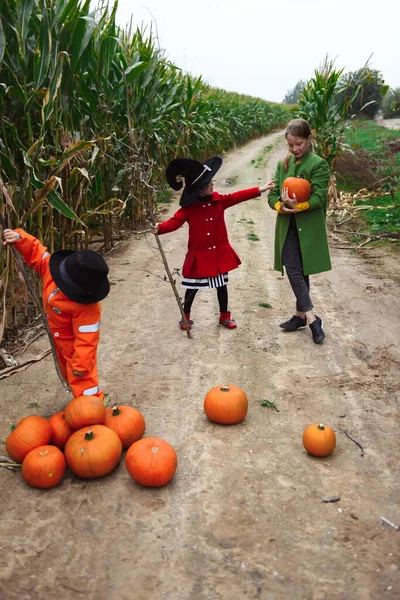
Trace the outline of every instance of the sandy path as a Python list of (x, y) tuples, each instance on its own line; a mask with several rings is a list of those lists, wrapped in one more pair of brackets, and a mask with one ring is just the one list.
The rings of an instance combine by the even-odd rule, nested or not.
[[(146, 435), (165, 438), (175, 447), (179, 458), (178, 472), (171, 484), (159, 490), (139, 488), (130, 478), (123, 463), (110, 477), (86, 483), (68, 474), (59, 487), (45, 493), (26, 487), (17, 473), (0, 470), (1, 512), (1, 600), (76, 600), (244, 600), (373, 600), (399, 597), (399, 532), (379, 522), (381, 515), (400, 525), (399, 488), (399, 279), (380, 270), (383, 253), (370, 251), (368, 262), (344, 250), (332, 249), (333, 271), (312, 278), (312, 292), (316, 310), (326, 322), (327, 339), (322, 347), (313, 344), (308, 330), (286, 335), (277, 325), (293, 313), (293, 298), (287, 281), (271, 269), (275, 216), (263, 198), (231, 208), (226, 214), (231, 241), (244, 263), (230, 276), (230, 308), (239, 328), (233, 332), (217, 326), (218, 308), (214, 291), (204, 291), (196, 297), (192, 312), (196, 322), (192, 341), (175, 325), (180, 317), (169, 285), (153, 275), (165, 274), (151, 235), (134, 237), (109, 259), (113, 293), (105, 300), (99, 360), (104, 390), (114, 393), (113, 400), (136, 406), (146, 418)], [(10, 425), (30, 412), (47, 416), (63, 408), (67, 400), (54, 374), (49, 358), (1, 382), (1, 437), (4, 442)], [(270, 177), (282, 152), (282, 135), (278, 133), (254, 142), (228, 155), (217, 177), (216, 190), (228, 191), (256, 185)], [(236, 427), (223, 427), (209, 423), (202, 412), (203, 397), (212, 386), (227, 383), (237, 384), (247, 392), (250, 406), (247, 419)], [(328, 460), (308, 457), (302, 446), (302, 429), (311, 422), (325, 422), (337, 430), (337, 450)], [(181, 267), (188, 233), (185, 228), (161, 238), (171, 267)], [(365, 456), (342, 432), (344, 428), (364, 446)], [(259, 406), (263, 398), (275, 401), (280, 412)], [(321, 500), (340, 495), (340, 503), (325, 504)], [(44, 338), (29, 350), (33, 353), (46, 346)], [(260, 241), (249, 241), (248, 233), (258, 234)], [(234, 186), (223, 185), (231, 177), (237, 177)], [(273, 308), (260, 308), (262, 302), (270, 303)], [(32, 401), (38, 402), (38, 408), (26, 407)]]

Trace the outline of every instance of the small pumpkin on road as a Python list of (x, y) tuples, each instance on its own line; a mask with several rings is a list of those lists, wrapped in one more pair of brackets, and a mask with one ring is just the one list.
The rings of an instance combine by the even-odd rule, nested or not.
[(65, 419), (72, 429), (77, 430), (90, 425), (104, 424), (106, 409), (101, 399), (96, 396), (88, 396), (82, 395), (75, 398), (68, 403), (65, 409)]
[(16, 428), (11, 432), (6, 441), (6, 450), (10, 457), (16, 462), (21, 463), (29, 452), (35, 448), (44, 445), (49, 444), (51, 440), (53, 431), (49, 422), (44, 417), (31, 415), (24, 418), (18, 423)]
[(159, 487), (168, 483), (173, 477), (177, 468), (177, 456), (173, 447), (167, 441), (157, 438), (144, 438), (131, 445), (126, 454), (125, 461), (126, 468), (133, 479), (138, 483), (144, 486), (155, 487)]
[(103, 425), (93, 425), (81, 429), (72, 434), (66, 444), (64, 453), (68, 466), (73, 473), (83, 478), (96, 478), (104, 476), (112, 472), (116, 467), (120, 460), (122, 452), (122, 445), (121, 441), (116, 433)]
[(121, 440), (124, 449), (128, 448), (135, 442), (144, 436), (145, 428), (145, 420), (141, 412), (132, 406), (114, 405), (113, 407), (106, 410), (104, 425), (115, 431)]
[(70, 426), (65, 419), (64, 411), (60, 411), (48, 419), (53, 431), (52, 444), (63, 450), (67, 441), (74, 431)]
[(53, 445), (44, 445), (30, 451), (26, 456), (23, 462), (21, 471), (23, 479), (30, 485), (37, 488), (47, 489), (55, 487), (60, 482), (64, 475), (66, 467), (66, 462), (63, 454), (60, 449)]
[(317, 457), (325, 457), (331, 455), (336, 446), (336, 436), (333, 430), (328, 426), (321, 424), (311, 424), (303, 431), (303, 444), (308, 453)]
[(214, 386), (207, 394), (204, 401), (204, 411), (207, 417), (212, 421), (221, 424), (235, 424), (243, 420), (246, 416), (248, 409), (248, 400), (244, 391), (237, 386), (229, 385), (224, 386)]

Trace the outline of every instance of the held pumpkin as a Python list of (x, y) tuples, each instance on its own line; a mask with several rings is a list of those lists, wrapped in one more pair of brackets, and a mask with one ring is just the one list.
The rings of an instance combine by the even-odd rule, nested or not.
[(10, 457), (16, 462), (21, 463), (30, 451), (40, 446), (49, 444), (52, 437), (52, 428), (50, 424), (45, 418), (38, 416), (29, 416), (24, 418), (18, 423), (16, 428), (11, 432), (6, 441), (6, 450)]
[(304, 430), (303, 437), (303, 444), (308, 453), (317, 457), (325, 457), (330, 455), (334, 450), (336, 446), (336, 436), (334, 432), (330, 427), (320, 424), (311, 424)]
[(129, 406), (116, 406), (115, 406), (106, 410), (104, 425), (115, 431), (121, 440), (123, 448), (128, 448), (143, 436), (145, 429), (145, 421), (143, 416), (136, 408)]
[(298, 177), (289, 177), (285, 179), (282, 185), (282, 189), (284, 188), (288, 188), (288, 193), (290, 198), (293, 199), (293, 194), (295, 194), (298, 203), (304, 202), (308, 200), (311, 194), (311, 185), (309, 181), (305, 179)]
[(52, 440), (52, 444), (63, 450), (67, 441), (74, 431), (65, 420), (64, 410), (50, 417), (49, 422), (52, 428), (53, 432)]
[(126, 468), (133, 479), (138, 483), (144, 486), (155, 487), (159, 487), (168, 483), (173, 477), (176, 471), (177, 465), (177, 456), (175, 451), (171, 445), (164, 440), (157, 438), (144, 438), (131, 445), (126, 454), (125, 461)]
[(247, 414), (248, 406), (248, 401), (245, 392), (238, 387), (230, 385), (228, 386), (217, 386), (211, 389), (207, 394), (204, 401), (204, 410), (207, 417), (212, 421), (221, 424), (235, 424), (243, 420)]
[(102, 400), (95, 396), (88, 396), (82, 395), (75, 398), (68, 403), (65, 409), (65, 419), (70, 427), (74, 430), (77, 430), (89, 425), (104, 424), (106, 410)]
[(23, 461), (21, 473), (24, 480), (30, 485), (34, 487), (45, 489), (53, 488), (60, 482), (64, 475), (66, 467), (66, 462), (63, 454), (60, 449), (53, 445), (45, 445), (34, 449), (29, 452)]
[(120, 460), (122, 452), (122, 445), (121, 441), (116, 433), (103, 425), (93, 425), (81, 429), (72, 434), (66, 444), (64, 453), (68, 466), (73, 473), (83, 478), (96, 478), (104, 476), (113, 471), (118, 464)]

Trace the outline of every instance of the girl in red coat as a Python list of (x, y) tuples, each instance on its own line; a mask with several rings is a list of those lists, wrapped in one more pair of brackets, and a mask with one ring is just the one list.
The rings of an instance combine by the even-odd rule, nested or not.
[[(167, 181), (174, 190), (180, 190), (184, 184), (177, 177), (184, 178), (185, 186), (180, 201), (181, 208), (168, 220), (153, 227), (152, 232), (160, 235), (179, 229), (186, 221), (189, 226), (188, 250), (185, 259), (182, 272), (182, 285), (186, 290), (184, 301), (184, 311), (190, 329), (193, 323), (190, 319), (191, 306), (198, 289), (216, 288), (220, 311), (219, 323), (230, 330), (236, 328), (236, 322), (228, 311), (228, 294), (227, 290), (228, 272), (236, 268), (241, 264), (241, 260), (229, 242), (224, 216), (225, 209), (247, 200), (254, 198), (274, 187), (273, 180), (262, 186), (223, 195), (213, 191), (213, 178), (222, 164), (221, 157), (214, 157), (203, 163), (193, 159), (176, 158), (168, 166), (166, 172)], [(180, 329), (185, 329), (184, 322), (179, 321)]]

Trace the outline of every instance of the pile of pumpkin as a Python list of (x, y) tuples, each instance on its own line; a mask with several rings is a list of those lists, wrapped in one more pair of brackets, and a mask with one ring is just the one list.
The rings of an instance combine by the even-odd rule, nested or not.
[[(72, 400), (63, 411), (54, 415), (48, 420), (39, 416), (30, 416), (23, 418), (7, 438), (6, 449), (10, 457), (18, 463), (22, 463), (22, 476), (27, 483), (37, 488), (50, 488), (56, 486), (64, 475), (67, 465), (72, 472), (81, 478), (97, 478), (111, 473), (120, 462), (123, 449), (127, 449), (125, 464), (130, 475), (138, 483), (145, 486), (163, 486), (171, 480), (177, 468), (177, 456), (172, 446), (164, 440), (157, 438), (144, 438), (145, 422), (143, 415), (132, 406), (116, 406), (106, 409), (101, 399), (94, 396), (81, 396)], [(216, 386), (207, 393), (204, 402), (204, 411), (209, 420), (221, 424), (229, 425), (241, 422), (247, 416), (248, 402), (245, 392), (236, 386)], [(309, 454), (319, 457), (329, 456), (336, 447), (336, 437), (332, 428), (322, 425), (315, 424), (307, 426), (303, 434), (303, 444)]]
[(56, 486), (63, 477), (67, 466), (75, 474), (83, 478), (96, 478), (104, 476), (112, 472), (120, 462), (123, 449), (127, 449), (125, 464), (129, 473), (135, 481), (145, 486), (162, 486), (172, 479), (177, 467), (177, 456), (171, 445), (164, 440), (157, 438), (142, 438), (145, 430), (145, 420), (140, 411), (130, 406), (115, 406), (107, 409), (100, 398), (93, 396), (79, 396), (68, 403), (65, 410), (54, 415), (48, 420), (40, 416), (28, 416), (22, 419), (6, 439), (6, 449), (10, 457), (17, 463), (22, 463), (21, 476), (30, 485), (40, 488), (51, 488)]

